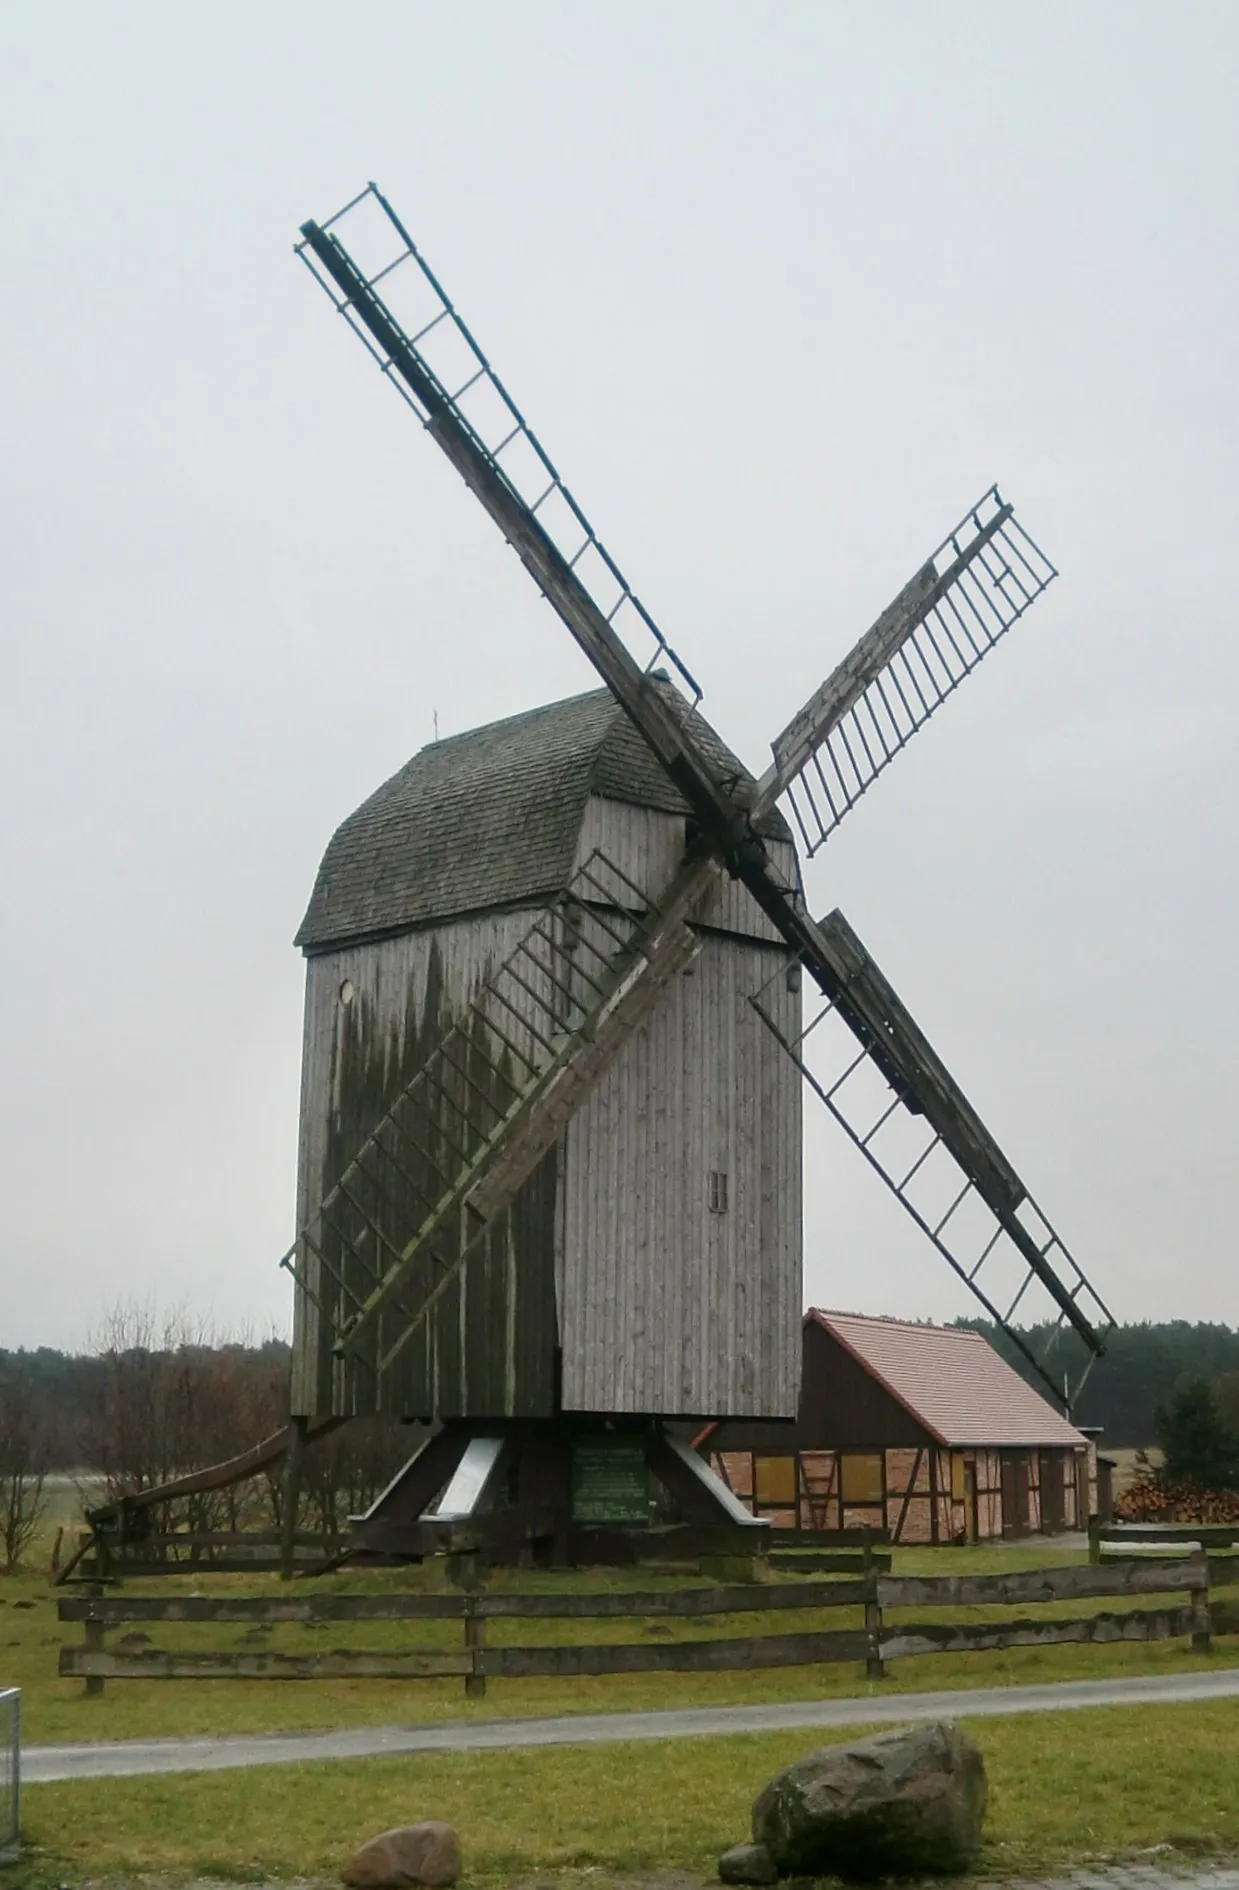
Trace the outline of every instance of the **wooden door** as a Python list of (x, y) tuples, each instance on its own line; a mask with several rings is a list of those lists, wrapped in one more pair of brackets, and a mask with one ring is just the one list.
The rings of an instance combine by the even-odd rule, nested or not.
[(1050, 1450), (1040, 1452), (1039, 1473), (1041, 1528), (1044, 1533), (1060, 1533), (1066, 1528), (1066, 1498), (1064, 1453)]
[(967, 1538), (970, 1543), (977, 1543), (979, 1536), (978, 1493), (977, 1465), (974, 1459), (967, 1459), (964, 1466), (964, 1483)]
[(1004, 1452), (1001, 1461), (1001, 1486), (1003, 1517), (1002, 1533), (1004, 1538), (1013, 1539), (1027, 1535), (1029, 1531), (1029, 1502), (1030, 1468), (1027, 1454), (1022, 1452)]

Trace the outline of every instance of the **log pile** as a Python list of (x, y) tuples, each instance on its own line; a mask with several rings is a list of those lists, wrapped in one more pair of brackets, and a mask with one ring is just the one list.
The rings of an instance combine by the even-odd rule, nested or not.
[(1115, 1521), (1131, 1523), (1198, 1524), (1239, 1525), (1239, 1490), (1203, 1490), (1184, 1483), (1167, 1481), (1156, 1470), (1145, 1470), (1114, 1500)]

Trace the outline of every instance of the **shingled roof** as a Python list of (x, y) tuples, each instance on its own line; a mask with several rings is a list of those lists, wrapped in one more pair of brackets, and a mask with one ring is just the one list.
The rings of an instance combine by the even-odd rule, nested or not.
[(973, 1330), (811, 1309), (804, 1317), (823, 1326), (941, 1445), (955, 1447), (1084, 1447), (1086, 1439), (999, 1356), (983, 1335)]
[[(688, 812), (687, 804), (609, 691), (604, 689), (560, 701), (426, 746), (346, 819), (328, 845), (296, 943), (309, 953), (355, 939), (459, 917), (472, 911), (536, 901), (562, 890), (572, 875), (587, 800), (596, 797), (675, 814)], [(724, 775), (752, 778), (699, 715), (693, 722), (693, 734)], [(780, 839), (791, 835), (776, 813), (762, 826)], [(669, 683), (657, 680), (656, 685), (682, 710), (686, 705)]]

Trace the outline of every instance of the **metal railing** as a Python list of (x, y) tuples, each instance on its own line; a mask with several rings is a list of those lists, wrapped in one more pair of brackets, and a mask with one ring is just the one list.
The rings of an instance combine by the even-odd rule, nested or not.
[(20, 1846), (20, 1753), (21, 1689), (0, 1689), (0, 1863), (13, 1861), (18, 1857)]

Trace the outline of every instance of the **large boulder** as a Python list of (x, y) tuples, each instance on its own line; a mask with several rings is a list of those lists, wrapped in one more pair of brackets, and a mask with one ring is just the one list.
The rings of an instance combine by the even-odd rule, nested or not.
[(752, 1840), (766, 1850), (781, 1875), (833, 1875), (854, 1880), (930, 1872), (962, 1872), (970, 1866), (979, 1849), (988, 1790), (983, 1761), (974, 1743), (951, 1720), (923, 1723), (815, 1751), (775, 1776), (753, 1804)]
[(431, 1890), (444, 1890), (455, 1883), (461, 1870), (460, 1845), (450, 1824), (429, 1820), (390, 1829), (367, 1841), (356, 1851), (342, 1872), (344, 1882), (361, 1890), (407, 1890), (413, 1886), (427, 1886)]

